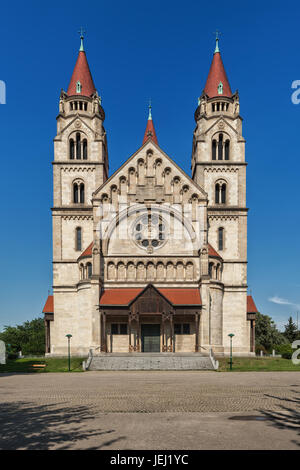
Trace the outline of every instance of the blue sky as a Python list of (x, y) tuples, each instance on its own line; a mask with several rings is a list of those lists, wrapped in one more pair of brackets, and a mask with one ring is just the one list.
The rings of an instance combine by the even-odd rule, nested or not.
[(40, 313), (52, 284), (51, 263), (51, 226), (53, 138), (55, 134), (60, 88), (66, 89), (76, 60), (79, 46), (78, 30), (82, 25), (86, 30), (85, 48), (95, 84), (102, 97), (105, 111), (111, 175), (141, 144), (146, 123), (148, 98), (152, 98), (154, 122), (160, 146), (189, 174), (195, 109), (207, 76), (214, 48), (214, 30), (219, 29), (222, 33), (219, 45), (232, 90), (239, 90), (242, 115), (244, 119), (243, 135), (246, 139), (248, 221), (248, 283), (260, 312), (271, 315), (280, 327), (300, 308), (299, 247), (299, 184), (300, 156), (299, 147), (300, 105), (291, 104), (292, 82), (300, 78), (299, 23), (300, 6), (296, 2), (184, 1), (170, 0), (145, 2), (117, 0), (113, 2), (67, 0), (63, 2), (51, 1), (5, 2), (1, 7), (1, 56), (0, 79), (6, 82), (8, 103), (0, 105), (1, 171), (2, 229), (0, 233), (2, 264), (1, 275), (0, 328), (37, 317)]

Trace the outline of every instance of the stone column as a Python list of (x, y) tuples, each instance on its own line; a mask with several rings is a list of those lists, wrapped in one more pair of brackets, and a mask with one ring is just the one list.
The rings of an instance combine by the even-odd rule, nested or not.
[(162, 336), (162, 352), (165, 352), (166, 351), (165, 342), (165, 317), (164, 313), (162, 313), (161, 322), (161, 326), (162, 330), (161, 328)]
[(174, 349), (174, 329), (173, 314), (171, 314), (170, 317), (171, 336), (170, 339), (170, 348), (171, 352), (175, 352)]
[(197, 311), (195, 314), (195, 352), (198, 352), (199, 350), (199, 314)]
[(101, 329), (100, 327), (101, 333), (101, 348), (100, 348), (102, 352), (107, 352), (106, 337), (106, 316), (105, 312), (101, 312), (100, 317)]
[(140, 316), (141, 315), (137, 314), (137, 352), (140, 352)]
[(131, 315), (129, 312), (128, 317), (128, 323), (129, 339), (129, 352), (132, 352), (131, 337)]

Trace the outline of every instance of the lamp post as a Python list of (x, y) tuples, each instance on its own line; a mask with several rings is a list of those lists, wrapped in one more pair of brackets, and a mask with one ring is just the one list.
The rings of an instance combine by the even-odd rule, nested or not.
[(228, 335), (230, 338), (230, 369), (232, 372), (232, 339), (234, 335), (233, 333), (232, 333)]
[(68, 339), (68, 368), (69, 372), (71, 370), (70, 363), (70, 340), (72, 336), (71, 334), (67, 334), (66, 336)]

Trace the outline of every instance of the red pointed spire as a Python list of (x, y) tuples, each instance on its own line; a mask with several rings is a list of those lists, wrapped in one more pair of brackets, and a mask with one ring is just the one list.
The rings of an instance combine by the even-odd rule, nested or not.
[(89, 67), (86, 56), (83, 46), (83, 35), (81, 35), (81, 44), (78, 56), (73, 72), (69, 85), (67, 92), (68, 95), (75, 95), (90, 96), (97, 91), (96, 90), (91, 73)]
[(232, 93), (228, 79), (226, 73), (222, 60), (218, 45), (219, 39), (217, 35), (216, 42), (216, 47), (210, 69), (204, 90), (205, 93), (210, 97), (222, 96), (231, 97)]
[(150, 102), (149, 107), (149, 114), (146, 128), (143, 141), (143, 146), (147, 140), (150, 139), (155, 143), (158, 145), (158, 142), (154, 127), (153, 121), (152, 118), (151, 109), (152, 107)]

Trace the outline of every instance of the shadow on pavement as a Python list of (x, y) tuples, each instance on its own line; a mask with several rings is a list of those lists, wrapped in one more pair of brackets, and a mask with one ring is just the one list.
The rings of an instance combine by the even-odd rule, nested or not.
[[(71, 449), (76, 443), (78, 448), (91, 449), (89, 450), (108, 448), (112, 444), (121, 440), (125, 439), (125, 437), (114, 437), (114, 429), (105, 430), (101, 429), (92, 430), (87, 427), (84, 430), (84, 425), (86, 421), (95, 419), (95, 412), (91, 409), (85, 406), (73, 407), (69, 407), (62, 404), (48, 405), (35, 405), (31, 403), (20, 402), (8, 403), (0, 403), (0, 450), (14, 450), (18, 449), (35, 450), (45, 450), (57, 448), (62, 449)], [(94, 444), (96, 439), (97, 444), (89, 447), (87, 442), (82, 446), (86, 440), (92, 438)]]
[[(281, 410), (277, 411), (259, 410), (262, 414), (269, 422), (269, 424), (283, 430), (286, 429), (292, 430), (296, 432), (299, 437), (300, 435), (300, 399), (298, 395), (293, 398), (285, 398), (274, 396), (269, 394), (265, 394), (266, 397), (275, 398), (280, 401), (285, 403), (277, 407)], [(292, 442), (300, 447), (300, 440), (293, 440)], [(299, 395), (299, 391), (292, 390), (292, 391)]]

